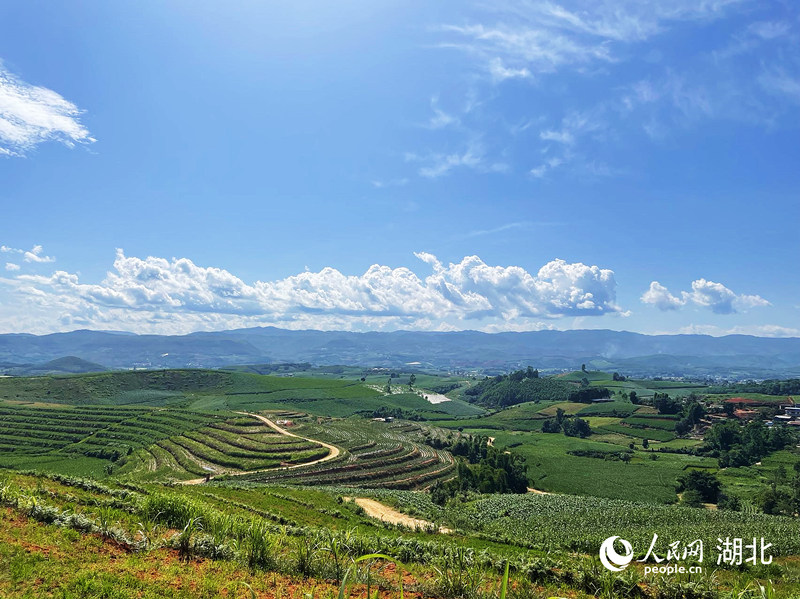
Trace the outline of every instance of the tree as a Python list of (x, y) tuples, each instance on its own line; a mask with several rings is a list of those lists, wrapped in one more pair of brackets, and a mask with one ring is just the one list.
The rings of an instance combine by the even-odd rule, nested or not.
[(647, 438), (644, 438), (642, 441), (642, 446), (645, 450), (646, 449), (649, 447), (649, 442)]
[(680, 413), (682, 407), (680, 402), (672, 398), (671, 399), (667, 393), (654, 392), (654, 406), (660, 414), (676, 414)]
[(415, 374), (412, 373), (409, 379), (409, 384), (408, 382), (409, 389), (412, 389), (413, 386), (416, 382), (416, 378)]
[(688, 507), (692, 507), (696, 508), (703, 507), (703, 498), (700, 492), (693, 489), (690, 489), (683, 492), (680, 503), (683, 506)]
[(567, 436), (584, 438), (589, 436), (591, 433), (591, 429), (587, 421), (577, 417), (571, 419), (565, 420), (562, 425), (564, 433)]
[(718, 509), (733, 511), (741, 511), (741, 500), (736, 496), (731, 496), (721, 493), (719, 497), (717, 505)]
[(582, 372), (586, 372), (586, 364), (582, 364), (581, 366), (581, 370)]
[(678, 493), (692, 491), (698, 492), (703, 502), (712, 503), (716, 503), (720, 494), (721, 486), (720, 482), (713, 473), (700, 470), (690, 470), (678, 477), (678, 484), (676, 489)]
[(387, 383), (384, 389), (387, 394), (391, 394), (392, 393), (391, 384), (392, 381), (391, 376), (387, 381)]
[(545, 420), (542, 425), (542, 433), (557, 433), (561, 431), (561, 426), (555, 419), (551, 418)]
[(636, 391), (632, 390), (629, 395), (629, 399), (632, 404), (638, 405), (639, 403), (639, 399), (637, 394)]

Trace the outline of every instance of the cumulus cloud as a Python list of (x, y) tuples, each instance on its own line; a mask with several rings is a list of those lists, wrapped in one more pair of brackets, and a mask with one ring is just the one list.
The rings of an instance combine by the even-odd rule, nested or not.
[(46, 141), (57, 141), (71, 147), (78, 143), (90, 143), (94, 141), (86, 127), (81, 124), (78, 118), (82, 112), (77, 106), (50, 89), (26, 83), (7, 70), (0, 60), (0, 155), (13, 156), (23, 156), (35, 146)]
[(20, 266), (14, 263), (8, 262), (5, 265), (5, 269), (8, 271), (16, 271), (20, 270)]
[(19, 254), (25, 262), (34, 263), (47, 263), (54, 262), (55, 258), (44, 254), (43, 245), (35, 245), (29, 250), (24, 250), (3, 245), (0, 248), (0, 252), (5, 253)]
[(556, 319), (565, 316), (588, 316), (622, 312), (616, 303), (616, 283), (613, 270), (555, 259), (533, 273), (519, 266), (492, 266), (475, 256), (467, 256), (459, 262), (444, 264), (435, 255), (421, 251), (415, 256), (429, 266), (429, 275), (421, 277), (409, 268), (373, 265), (360, 275), (347, 275), (330, 266), (317, 272), (305, 272), (278, 280), (247, 283), (224, 269), (200, 266), (185, 258), (131, 257), (118, 250), (113, 269), (101, 283), (83, 283), (77, 274), (59, 270), (48, 276), (25, 274), (2, 280), (26, 304), (72, 325), (125, 328), (132, 330), (190, 330), (271, 324), (292, 328), (386, 329), (403, 328), (447, 329), (451, 327), (468, 328), (541, 328), (543, 319)]
[(664, 311), (677, 309), (688, 304), (708, 308), (716, 314), (731, 314), (754, 307), (770, 306), (770, 302), (758, 295), (737, 294), (722, 284), (702, 278), (692, 282), (690, 291), (682, 291), (679, 296), (671, 294), (668, 289), (656, 281), (651, 282), (650, 287), (640, 298), (643, 303), (651, 304)]
[(665, 311), (670, 310), (675, 310), (682, 306), (686, 303), (683, 298), (672, 295), (667, 288), (656, 281), (652, 281), (649, 288), (641, 297), (641, 301), (645, 303), (654, 305), (661, 310)]

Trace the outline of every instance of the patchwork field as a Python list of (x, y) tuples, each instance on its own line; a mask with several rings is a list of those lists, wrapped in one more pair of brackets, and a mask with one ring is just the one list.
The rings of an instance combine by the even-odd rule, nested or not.
[[(291, 577), (314, 576), (340, 580), (358, 555), (379, 551), (412, 565), (407, 579), (416, 596), (477, 599), (492, 597), (491, 580), (499, 581), (503, 560), (510, 559), (512, 580), (522, 599), (613, 597), (636, 599), (672, 597), (765, 599), (748, 593), (754, 580), (780, 579), (775, 597), (792, 596), (798, 553), (796, 519), (758, 513), (766, 489), (790, 499), (799, 454), (793, 444), (751, 465), (720, 469), (716, 457), (696, 454), (703, 434), (677, 435), (682, 414), (660, 414), (654, 406), (631, 402), (631, 393), (684, 393), (695, 386), (662, 381), (615, 381), (600, 371), (568, 373), (560, 385), (540, 385), (535, 399), (500, 409), (502, 403), (478, 405), (474, 380), (390, 372), (364, 373), (333, 369), (308, 376), (268, 376), (246, 371), (194, 371), (132, 372), (0, 380), (0, 468), (39, 471), (40, 475), (5, 474), (0, 501), (6, 508), (0, 524), (0, 556), (14, 564), (13, 575), (0, 578), (0, 595), (16, 598), (45, 596), (63, 588), (77, 597), (124, 588), (109, 597), (244, 597), (248, 586), (233, 590), (219, 580), (198, 592), (197, 578), (169, 566), (159, 573), (161, 583), (147, 587), (114, 579), (101, 556), (105, 541), (87, 542), (86, 532), (170, 564), (170, 556), (207, 561), (232, 580), (246, 582), (256, 595), (274, 597), (251, 573), (281, 570), (286, 584), (313, 596), (315, 591)], [(625, 537), (642, 553), (654, 529), (655, 518), (659, 535), (677, 540), (731, 534), (768, 536), (780, 565), (721, 572), (691, 580), (646, 579), (636, 566), (614, 577), (591, 561), (602, 541), (613, 533)], [(37, 561), (41, 587), (32, 588), (22, 575), (35, 565), (10, 540), (11, 523), (38, 542), (63, 547), (65, 535), (98, 556), (82, 577), (59, 577)], [(742, 502), (742, 512), (678, 507), (677, 480), (694, 470), (716, 474), (724, 491)], [(545, 495), (482, 495), (458, 486), (488, 472), (492, 483), (515, 473), (493, 468), (503, 460), (518, 464), (523, 482)], [(351, 498), (368, 499), (429, 524), (427, 531), (402, 531), (372, 519)], [(564, 402), (562, 390), (606, 385), (613, 390), (596, 402), (591, 394)], [(48, 533), (29, 526), (35, 520), (58, 526)], [(431, 404), (425, 393), (448, 394), (449, 401)], [(455, 484), (455, 494), (432, 502)], [(386, 580), (378, 597), (391, 596)], [(560, 393), (547, 400), (549, 387)]]

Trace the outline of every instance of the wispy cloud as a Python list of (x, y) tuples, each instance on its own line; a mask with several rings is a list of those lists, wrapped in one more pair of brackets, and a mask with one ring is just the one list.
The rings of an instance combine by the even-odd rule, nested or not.
[(394, 187), (401, 187), (406, 185), (410, 182), (408, 178), (402, 177), (404, 178), (398, 178), (386, 180), (375, 180), (371, 181), (372, 186), (377, 189), (380, 189)]
[(504, 66), (502, 58), (497, 57), (489, 61), (489, 72), (494, 82), (500, 82), (509, 79), (526, 79), (531, 77), (531, 72), (527, 67), (515, 68), (511, 68)]
[(85, 126), (80, 123), (79, 116), (83, 113), (77, 106), (50, 89), (29, 84), (7, 70), (0, 60), (0, 155), (13, 156), (23, 156), (38, 144), (48, 141), (56, 141), (73, 148), (75, 144), (87, 144), (95, 141)]
[(457, 169), (463, 168), (475, 170), (482, 172), (505, 172), (509, 169), (508, 165), (502, 162), (491, 162), (486, 159), (483, 147), (480, 143), (471, 142), (463, 152), (447, 153), (435, 153), (423, 155), (409, 152), (405, 156), (406, 162), (418, 162), (424, 164), (418, 170), (418, 174), (424, 178), (435, 179), (446, 175)]
[(586, 42), (553, 30), (523, 26), (504, 25), (490, 26), (478, 24), (464, 26), (448, 25), (443, 27), (443, 32), (455, 37), (450, 42), (443, 42), (441, 46), (464, 50), (480, 59), (482, 67), (492, 80), (500, 82), (510, 78), (528, 78), (539, 74), (552, 73), (562, 67), (572, 65), (583, 65), (597, 61), (607, 61), (611, 59), (608, 47), (601, 42)]
[[(485, 1), (462, 22), (444, 24), (437, 29), (440, 47), (462, 52), (483, 94), (494, 99), (486, 107), (515, 110), (530, 101), (531, 114), (498, 115), (484, 111), (482, 124), (460, 119), (460, 125), (488, 143), (486, 157), (500, 147), (510, 163), (525, 131), (537, 135), (524, 150), (539, 150), (541, 158), (527, 163), (533, 179), (551, 178), (559, 171), (579, 176), (606, 176), (630, 171), (613, 163), (621, 153), (610, 153), (608, 147), (644, 133), (655, 142), (684, 133), (705, 121), (726, 119), (773, 127), (780, 118), (797, 115), (793, 109), (800, 101), (800, 13), (793, 8), (782, 11), (784, 18), (750, 19), (742, 26), (742, 12), (767, 14), (748, 0), (572, 0), (561, 2), (546, 0)], [(668, 32), (694, 29), (698, 36), (713, 23), (727, 19), (729, 24), (715, 27), (715, 35), (702, 38), (704, 43), (674, 52), (661, 48)], [(454, 169), (466, 154), (442, 153), (423, 175), (433, 178)], [(512, 139), (498, 144), (495, 123), (504, 117), (521, 124), (508, 128)], [(567, 122), (579, 115), (589, 115), (585, 125)], [(500, 85), (512, 79), (529, 81), (529, 85)], [(452, 121), (435, 115), (433, 123), (445, 125)], [(642, 69), (628, 66), (648, 62), (645, 78)], [(579, 80), (596, 83), (589, 88)], [(751, 52), (746, 58), (737, 54)]]
[(446, 112), (440, 108), (438, 96), (433, 96), (431, 99), (431, 108), (434, 114), (428, 121), (428, 127), (432, 129), (440, 129), (452, 125), (457, 125), (460, 121), (458, 117), (452, 114)]
[(782, 69), (778, 68), (772, 68), (762, 73), (758, 79), (759, 84), (769, 93), (788, 99), (794, 103), (800, 103), (800, 74), (793, 75)]
[(549, 223), (534, 223), (530, 221), (521, 221), (519, 222), (515, 222), (509, 223), (492, 228), (475, 230), (466, 233), (463, 237), (467, 238), (491, 235), (512, 230), (523, 229), (528, 229), (537, 224), (551, 224)]

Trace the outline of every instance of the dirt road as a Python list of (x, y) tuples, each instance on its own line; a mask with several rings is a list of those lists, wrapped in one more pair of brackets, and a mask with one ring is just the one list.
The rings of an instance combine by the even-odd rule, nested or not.
[[(345, 500), (353, 500), (358, 505), (363, 508), (367, 515), (385, 522), (393, 524), (398, 524), (409, 528), (427, 530), (435, 526), (434, 524), (428, 521), (411, 517), (379, 502), (372, 499), (359, 497), (357, 498), (346, 497)], [(450, 529), (441, 527), (437, 530), (442, 533), (452, 533)]]
[[(281, 427), (271, 420), (261, 415), (252, 413), (242, 412), (236, 413), (256, 418), (279, 433), (283, 435), (300, 439), (323, 446), (329, 450), (329, 454), (319, 459), (304, 463), (252, 471), (244, 471), (225, 473), (228, 476), (240, 476), (250, 474), (283, 470), (288, 470), (317, 464), (331, 460), (341, 455), (340, 449), (333, 445), (317, 440), (305, 437), (292, 433)], [(214, 479), (217, 475), (210, 475), (212, 476), (182, 481), (179, 484), (192, 485), (196, 485)]]

